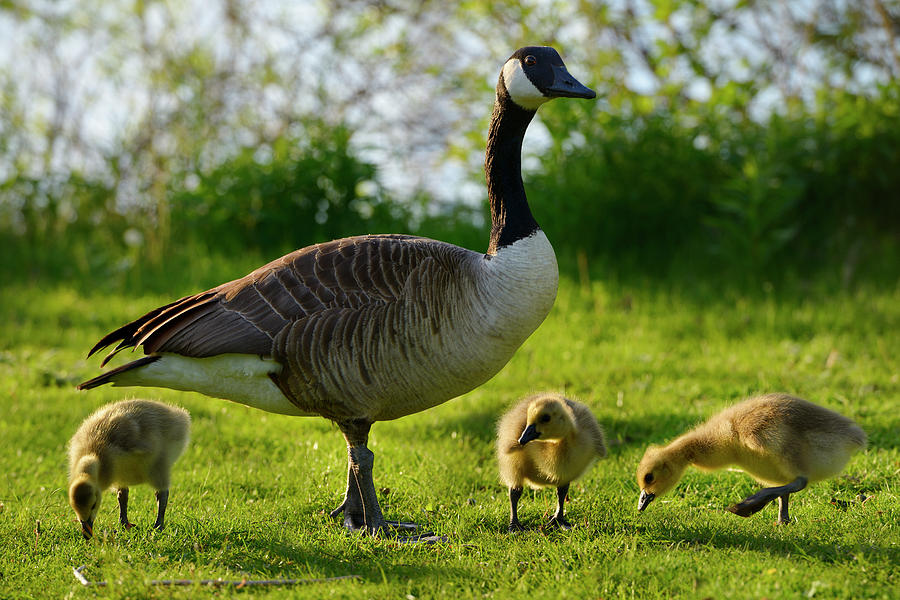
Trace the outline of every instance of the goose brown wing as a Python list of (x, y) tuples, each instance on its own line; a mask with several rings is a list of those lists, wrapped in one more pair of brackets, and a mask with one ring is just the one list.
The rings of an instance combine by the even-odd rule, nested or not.
[(146, 354), (168, 352), (191, 357), (205, 357), (228, 353), (271, 355), (273, 340), (280, 331), (295, 321), (329, 308), (357, 308), (375, 303), (386, 303), (398, 298), (409, 275), (424, 260), (453, 246), (424, 238), (401, 235), (367, 235), (336, 240), (295, 251), (256, 270), (244, 277), (153, 310), (105, 336), (91, 350), (88, 356), (116, 342), (120, 342), (104, 360), (104, 364), (116, 353), (125, 348), (142, 348)]

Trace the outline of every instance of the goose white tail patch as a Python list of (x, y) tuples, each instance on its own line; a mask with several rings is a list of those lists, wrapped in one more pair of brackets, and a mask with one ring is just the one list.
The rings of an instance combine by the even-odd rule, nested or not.
[(150, 386), (198, 392), (208, 396), (230, 400), (269, 412), (297, 416), (308, 416), (312, 414), (303, 412), (286, 398), (270, 378), (268, 374), (280, 371), (282, 365), (271, 359), (265, 359), (255, 355), (229, 354), (205, 358), (191, 358), (173, 354), (163, 353), (160, 359), (141, 368), (123, 372), (113, 380), (113, 386)]
[(524, 108), (530, 110), (535, 110), (541, 105), (549, 100), (530, 80), (527, 75), (523, 70), (519, 59), (515, 58), (511, 58), (504, 66), (502, 72), (503, 81), (511, 98), (515, 103)]

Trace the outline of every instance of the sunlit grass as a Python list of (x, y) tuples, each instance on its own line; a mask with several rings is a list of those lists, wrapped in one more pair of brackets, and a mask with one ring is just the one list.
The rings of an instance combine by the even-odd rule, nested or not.
[[(362, 580), (254, 591), (273, 597), (674, 597), (892, 597), (900, 577), (900, 412), (900, 290), (864, 289), (855, 292), (707, 293), (665, 287), (638, 289), (563, 281), (559, 299), (549, 318), (499, 375), (478, 390), (421, 414), (373, 426), (370, 445), (376, 454), (375, 475), (386, 517), (416, 520), (448, 539), (446, 544), (423, 547), (349, 536), (326, 515), (342, 499), (347, 455), (339, 432), (326, 420), (288, 418), (197, 395), (164, 390), (103, 388), (79, 394), (73, 385), (99, 371), (99, 360), (85, 360), (86, 350), (105, 332), (169, 298), (84, 295), (62, 288), (3, 287), (0, 293), (0, 392), (5, 400), (0, 417), (0, 597), (59, 597), (84, 593), (71, 574), (72, 566), (87, 565), (86, 576), (112, 584), (94, 594), (116, 597), (197, 597), (199, 590), (147, 588), (150, 579), (318, 578), (358, 573)], [(857, 420), (870, 435), (870, 450), (853, 458), (843, 477), (813, 486), (792, 499), (793, 525), (776, 528), (774, 507), (743, 520), (722, 509), (755, 489), (748, 476), (728, 470), (709, 475), (690, 470), (676, 490), (638, 514), (634, 468), (646, 444), (664, 441), (736, 399), (766, 391), (788, 391), (829, 406)], [(65, 444), (82, 419), (100, 404), (138, 395), (183, 405), (193, 414), (193, 441), (175, 467), (166, 530), (150, 530), (156, 509), (150, 488), (132, 489), (130, 517), (140, 526), (126, 532), (117, 527), (115, 495), (107, 493), (96, 524), (96, 539), (86, 543), (66, 502)], [(519, 396), (543, 389), (564, 390), (593, 407), (611, 442), (610, 456), (572, 486), (567, 512), (576, 529), (566, 533), (539, 529), (556, 505), (552, 491), (523, 495), (519, 518), (536, 529), (517, 536), (506, 535), (507, 493), (498, 483), (492, 448), (495, 418)]]

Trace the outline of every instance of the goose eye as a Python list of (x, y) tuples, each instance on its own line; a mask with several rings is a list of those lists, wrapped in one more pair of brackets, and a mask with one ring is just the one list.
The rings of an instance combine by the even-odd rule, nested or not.
[(535, 57), (531, 55), (529, 55), (524, 58), (524, 62), (526, 66), (531, 66), (535, 65), (537, 61)]
[(653, 473), (647, 473), (644, 478), (644, 480), (645, 484), (649, 484), (653, 482), (654, 478), (654, 477)]
[(550, 415), (546, 414), (542, 416), (541, 415), (540, 422), (545, 423), (549, 422), (551, 419)]

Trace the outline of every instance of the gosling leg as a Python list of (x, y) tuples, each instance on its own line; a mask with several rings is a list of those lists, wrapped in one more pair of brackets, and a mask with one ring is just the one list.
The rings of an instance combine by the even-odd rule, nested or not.
[(523, 492), (523, 488), (509, 488), (510, 512), (510, 520), (508, 530), (511, 533), (519, 531), (524, 531), (525, 527), (519, 522), (517, 514), (517, 508), (519, 500)]
[(117, 490), (117, 498), (120, 516), (119, 515), (120, 524), (129, 529), (134, 526), (129, 520), (127, 514), (127, 509), (129, 493), (129, 488), (121, 488)]
[(778, 498), (779, 508), (779, 513), (777, 523), (780, 525), (787, 524), (791, 521), (788, 512), (789, 494), (784, 494)]
[(770, 502), (779, 499), (779, 524), (788, 522), (788, 508), (787, 495), (799, 491), (805, 488), (808, 482), (807, 478), (802, 476), (783, 486), (765, 488), (726, 509), (737, 515), (747, 517), (757, 512)]
[(160, 530), (164, 528), (164, 519), (169, 497), (169, 490), (156, 491), (157, 507), (158, 508), (156, 521), (153, 526), (155, 529)]
[(567, 520), (564, 515), (564, 507), (569, 488), (569, 484), (565, 484), (557, 488), (558, 505), (556, 512), (549, 522), (549, 525), (558, 527), (564, 530), (568, 530), (572, 528), (572, 526)]

